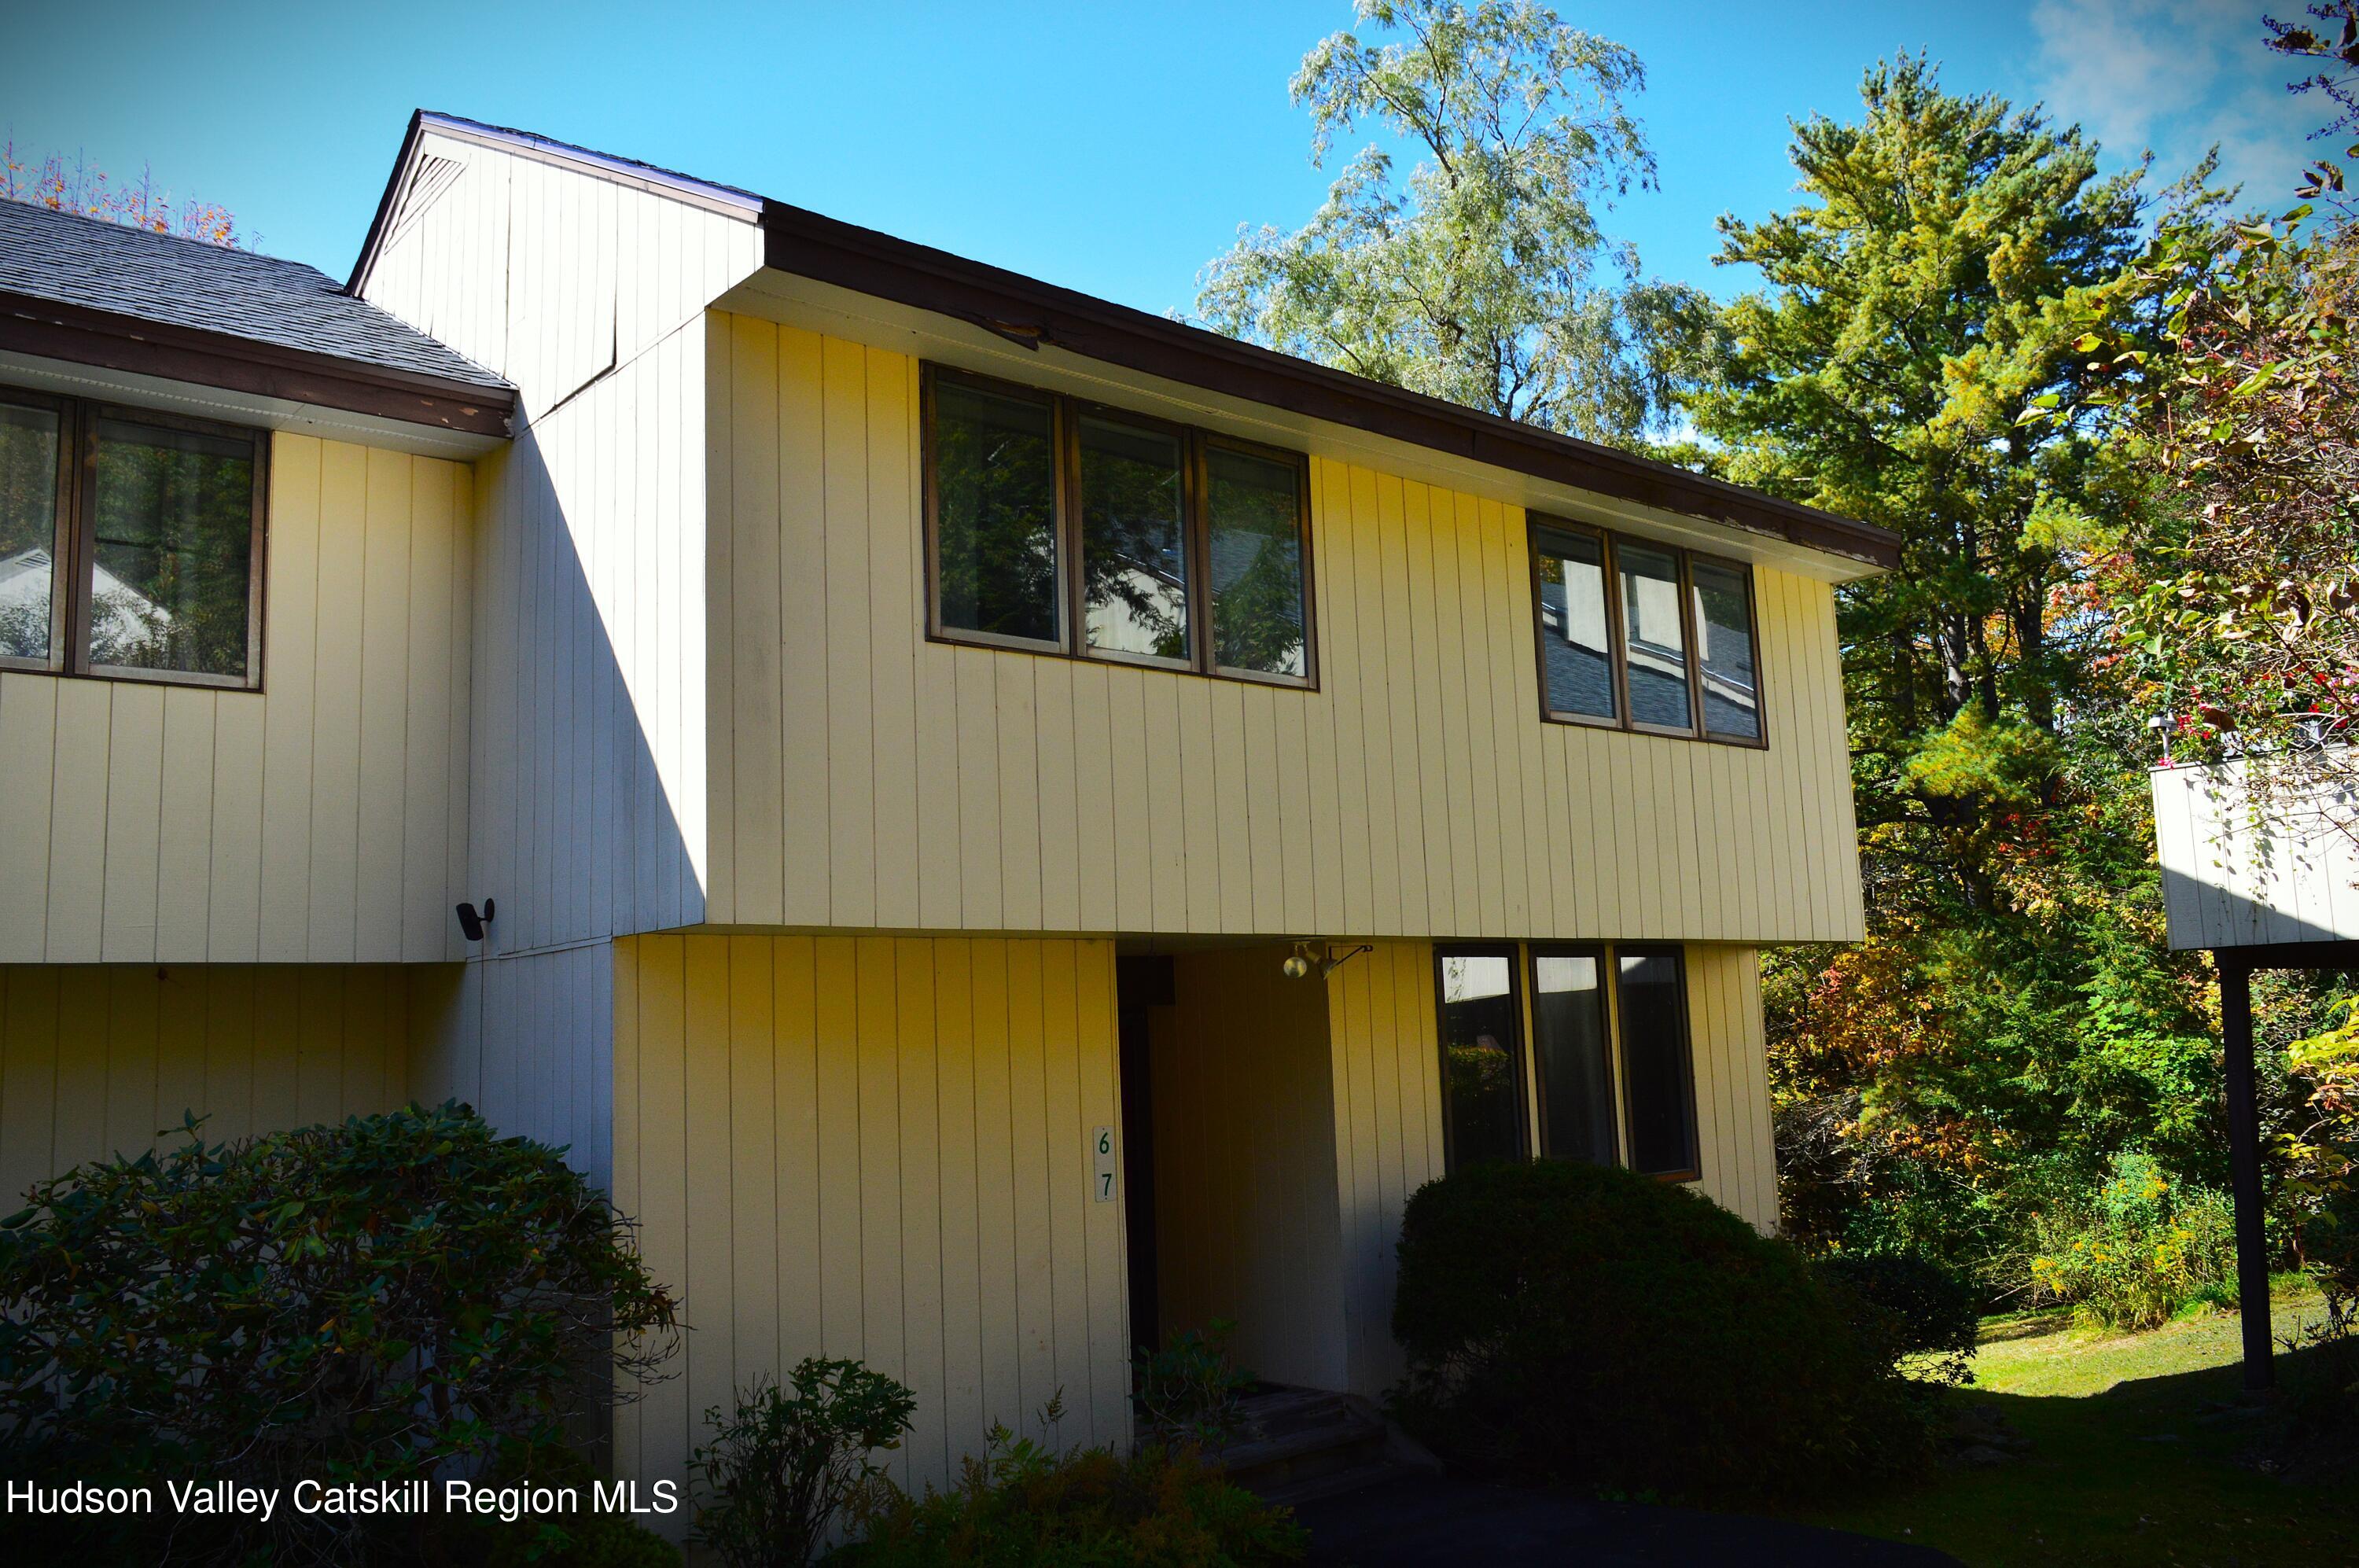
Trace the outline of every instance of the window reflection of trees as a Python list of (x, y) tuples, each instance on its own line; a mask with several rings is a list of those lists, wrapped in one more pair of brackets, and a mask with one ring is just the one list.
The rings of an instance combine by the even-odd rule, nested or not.
[(1058, 558), (1051, 411), (1049, 405), (944, 382), (936, 388), (935, 450), (940, 613), (944, 625), (958, 629), (1046, 642), (1058, 640)]
[(1174, 435), (1084, 418), (1080, 430), (1084, 601), (1090, 646), (1097, 648), (1183, 662), (1190, 658), (1181, 441)]
[(60, 429), (58, 416), (49, 408), (0, 403), (0, 657), (45, 660), (50, 656)]
[(235, 676), (246, 672), (255, 493), (253, 450), (248, 441), (102, 419), (98, 429), (92, 534), (94, 547), (89, 658), (92, 664)]
[(1211, 577), (1215, 661), (1220, 667), (1302, 678), (1308, 671), (1298, 471), (1291, 465), (1215, 446), (1208, 454)]

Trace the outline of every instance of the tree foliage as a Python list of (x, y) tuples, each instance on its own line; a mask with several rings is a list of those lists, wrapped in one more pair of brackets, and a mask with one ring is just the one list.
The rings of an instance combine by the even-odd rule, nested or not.
[[(1340, 136), (1367, 130), (1376, 135), (1348, 161), (1313, 220), (1298, 232), (1241, 229), (1237, 245), (1205, 269), (1197, 309), (1218, 331), (1505, 417), (1602, 440), (1635, 440), (1657, 411), (1660, 387), (1636, 340), (1684, 295), (1638, 284), (1635, 252), (1606, 238), (1599, 216), (1618, 196), (1654, 184), (1657, 165), (1628, 101), (1644, 88), (1644, 67), (1626, 48), (1569, 26), (1534, 0), (1358, 0), (1358, 21), (1382, 41), (1345, 30), (1324, 39), (1307, 55), (1290, 90), (1312, 113), (1312, 158), (1322, 165)], [(1395, 144), (1417, 160), (1406, 178), (1397, 175)]]
[(15, 201), (158, 233), (177, 235), (234, 249), (244, 245), (234, 216), (228, 208), (191, 198), (176, 200), (169, 189), (158, 187), (151, 169), (143, 164), (137, 181), (116, 186), (105, 171), (79, 155), (70, 164), (60, 154), (21, 153), (12, 137), (0, 144), (0, 200)]

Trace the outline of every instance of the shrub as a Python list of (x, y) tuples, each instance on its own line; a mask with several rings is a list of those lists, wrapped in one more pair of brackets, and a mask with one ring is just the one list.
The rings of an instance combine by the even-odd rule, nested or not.
[(861, 1539), (842, 1556), (859, 1568), (1246, 1568), (1298, 1561), (1307, 1548), (1307, 1537), (1287, 1510), (1272, 1507), (1228, 1481), (1190, 1446), (1144, 1445), (1126, 1458), (1102, 1447), (1059, 1453), (995, 1424), (988, 1433), (986, 1456), (966, 1459), (957, 1486), (915, 1497), (886, 1482), (875, 1486), (863, 1504)]
[(1688, 1189), (1607, 1167), (1541, 1161), (1472, 1168), (1427, 1185), (1411, 1198), (1404, 1216), (1394, 1330), (1409, 1356), (1410, 1375), (1393, 1399), (1398, 1416), (1439, 1452), (1460, 1464), (1544, 1482), (1668, 1492), (1820, 1484), (1914, 1468), (1930, 1449), (1923, 1394), (1897, 1375), (1884, 1345), (1860, 1329), (1856, 1307), (1813, 1274), (1799, 1253)]
[(2232, 1203), (2225, 1196), (2202, 1188), (2171, 1186), (2151, 1157), (2137, 1152), (2116, 1155), (2111, 1175), (2093, 1199), (2052, 1204), (2037, 1221), (2038, 1250), (2032, 1263), (2032, 1279), (2044, 1297), (2073, 1304), (2077, 1315), (2105, 1327), (2144, 1329), (2167, 1322), (2207, 1286), (2233, 1279), (2235, 1265)]
[(1820, 1273), (1851, 1293), (1868, 1312), (1867, 1328), (1882, 1336), (1892, 1359), (1919, 1358), (1916, 1370), (1935, 1381), (1952, 1386), (1973, 1380), (1969, 1364), (1976, 1348), (1983, 1301), (1981, 1292), (1964, 1279), (1930, 1259), (1914, 1254), (1842, 1255), (1819, 1259), (1816, 1266)]
[[(10, 1473), (145, 1481), (169, 1475), (284, 1487), (297, 1480), (404, 1479), (488, 1461), (504, 1446), (545, 1447), (608, 1390), (603, 1368), (647, 1377), (674, 1345), (675, 1302), (641, 1268), (626, 1225), (550, 1147), (497, 1136), (468, 1108), (448, 1104), (209, 1146), (192, 1118), (176, 1149), (88, 1164), (32, 1189), (29, 1208), (0, 1223), (0, 1432), (10, 1432)], [(176, 1562), (274, 1552), (288, 1560), (353, 1553), (374, 1521), (277, 1508), (270, 1521), (227, 1520), (219, 1538), (176, 1538)]]
[(1241, 1395), (1255, 1383), (1252, 1375), (1235, 1367), (1226, 1345), (1236, 1326), (1233, 1320), (1215, 1318), (1206, 1329), (1182, 1331), (1168, 1335), (1162, 1350), (1136, 1352), (1134, 1372), (1134, 1403), (1142, 1431), (1165, 1443), (1188, 1443), (1205, 1448), (1220, 1448), (1234, 1436)]
[(787, 1389), (766, 1378), (740, 1394), (734, 1413), (725, 1420), (718, 1406), (706, 1412), (716, 1438), (695, 1452), (690, 1464), (700, 1492), (711, 1499), (699, 1506), (694, 1537), (730, 1568), (799, 1568), (810, 1561), (844, 1501), (880, 1472), (870, 1454), (896, 1449), (909, 1426), (915, 1400), (909, 1388), (855, 1362), (806, 1358), (790, 1372)]

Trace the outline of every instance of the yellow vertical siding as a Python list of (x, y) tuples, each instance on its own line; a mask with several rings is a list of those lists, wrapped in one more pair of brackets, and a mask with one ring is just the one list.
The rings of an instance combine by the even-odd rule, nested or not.
[(204, 1137), (215, 1141), (397, 1106), (407, 1099), (410, 971), (398, 966), (138, 964), (0, 964), (0, 1204), (11, 1208), (28, 1183), (117, 1151), (131, 1156), (172, 1140), (187, 1112), (204, 1117)]
[(1264, 1379), (1315, 1388), (1343, 1387), (1342, 1237), (1336, 1179), (1339, 1128), (1331, 1101), (1329, 996), (1321, 985), (1285, 978), (1279, 967), (1287, 950), (1278, 946), (1180, 954), (1175, 960), (1175, 1006), (1151, 1011), (1159, 1315), (1163, 1332), (1203, 1328), (1217, 1317), (1237, 1323), (1233, 1349), (1238, 1364)]
[(614, 1193), (638, 1222), (649, 1266), (684, 1291), (690, 1333), (679, 1377), (620, 1415), (617, 1465), (626, 1475), (679, 1476), (707, 1408), (755, 1377), (813, 1355), (861, 1357), (917, 1390), (917, 1429), (896, 1463), (906, 1482), (941, 1482), (995, 1418), (1034, 1432), (1037, 1409), (1061, 1393), (1064, 1443), (1127, 1438), (1127, 1328), (1122, 1202), (1093, 1202), (1088, 1138), (1095, 1127), (1119, 1127), (1112, 945), (1104, 942), (645, 935), (613, 944)]
[(1745, 942), (1855, 939), (1860, 919), (1830, 587), (1767, 567), (1756, 572), (1767, 751), (1547, 724), (1539, 718), (1524, 513), (1513, 506), (1322, 458), (1310, 463), (1312, 561), (1321, 691), (1308, 691), (931, 642), (926, 638), (917, 365), (907, 357), (746, 316), (709, 316), (712, 487), (705, 502), (715, 761), (706, 783), (716, 837), (707, 918), (715, 924), (1287, 935), (1314, 929), (1391, 936)]
[(265, 570), (263, 691), (228, 691), (0, 673), (0, 792), (10, 807), (0, 825), (0, 963), (419, 962), (455, 957), (453, 838), (463, 839), (468, 780), (463, 711), (472, 652), (463, 567), (472, 550), (473, 475), (464, 465), (281, 432), (273, 437)]

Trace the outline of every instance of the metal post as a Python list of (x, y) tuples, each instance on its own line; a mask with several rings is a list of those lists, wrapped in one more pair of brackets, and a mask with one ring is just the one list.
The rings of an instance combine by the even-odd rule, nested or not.
[(2267, 1260), (2263, 1217), (2249, 966), (2240, 960), (2220, 959), (2219, 969), (2224, 1053), (2224, 1082), (2231, 1157), (2245, 1389), (2257, 1392), (2273, 1386)]

